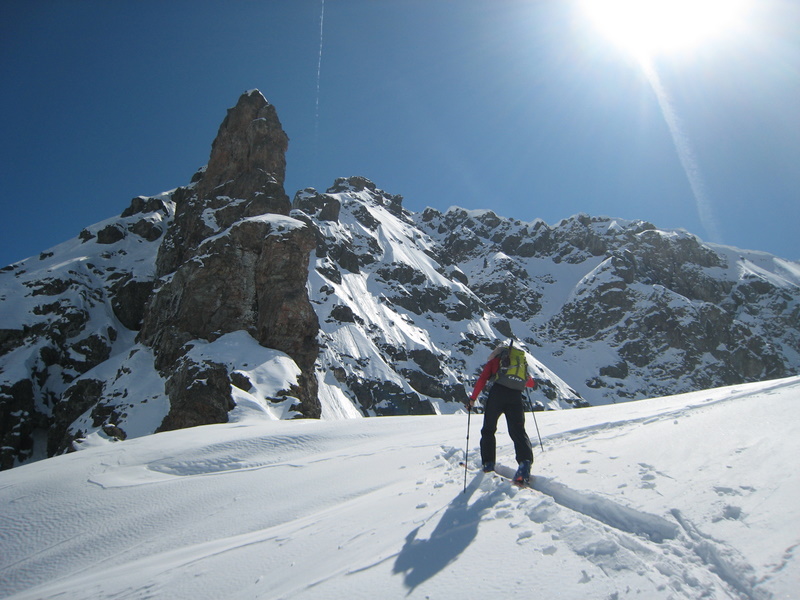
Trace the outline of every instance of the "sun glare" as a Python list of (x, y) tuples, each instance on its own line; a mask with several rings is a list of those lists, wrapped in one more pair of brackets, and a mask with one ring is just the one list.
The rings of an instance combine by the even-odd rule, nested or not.
[(668, 93), (662, 84), (654, 59), (659, 56), (690, 52), (727, 36), (742, 32), (748, 2), (754, 0), (580, 0), (594, 25), (613, 42), (626, 50), (637, 60), (652, 88), (670, 133), (683, 169), (691, 188), (702, 224), (713, 241), (721, 241), (712, 207), (706, 192), (699, 165), (688, 136), (684, 130)]
[(745, 0), (583, 0), (584, 7), (591, 20), (610, 40), (621, 46), (640, 60), (647, 60), (657, 55), (672, 54), (693, 49), (734, 30), (743, 17)]

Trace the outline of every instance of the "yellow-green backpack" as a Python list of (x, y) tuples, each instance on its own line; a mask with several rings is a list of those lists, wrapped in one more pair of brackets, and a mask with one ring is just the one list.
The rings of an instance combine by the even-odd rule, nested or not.
[(499, 355), (500, 361), (500, 368), (495, 378), (495, 381), (506, 387), (517, 390), (524, 390), (528, 377), (527, 362), (525, 353), (520, 349), (516, 348), (512, 346), (502, 350)]

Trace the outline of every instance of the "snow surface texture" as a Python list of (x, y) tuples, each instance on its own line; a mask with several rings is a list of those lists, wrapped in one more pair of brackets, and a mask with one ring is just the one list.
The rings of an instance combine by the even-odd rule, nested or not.
[[(256, 408), (239, 407), (232, 423), (194, 428), (101, 445), (0, 473), (0, 597), (17, 600), (38, 598), (103, 599), (185, 598), (276, 599), (398, 598), (727, 599), (763, 600), (796, 598), (800, 583), (800, 483), (792, 463), (800, 452), (799, 377), (617, 405), (536, 414), (546, 451), (536, 455), (533, 489), (518, 489), (502, 478), (477, 471), (480, 416), (472, 416), (467, 472), (462, 467), (468, 415), (325, 421), (275, 421)], [(506, 474), (514, 468), (512, 448), (502, 427), (498, 433), (500, 468)]]

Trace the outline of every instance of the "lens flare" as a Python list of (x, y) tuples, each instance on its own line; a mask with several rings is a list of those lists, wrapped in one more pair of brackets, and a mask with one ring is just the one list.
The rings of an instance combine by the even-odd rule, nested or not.
[(583, 0), (583, 6), (587, 15), (597, 28), (611, 41), (634, 57), (643, 70), (658, 102), (663, 117), (668, 127), (679, 159), (692, 191), (701, 223), (712, 241), (721, 241), (718, 227), (696, 155), (667, 92), (662, 84), (654, 63), (657, 56), (674, 55), (694, 50), (703, 45), (739, 32), (746, 16), (748, 0)]
[(710, 241), (717, 242), (723, 242), (711, 202), (706, 190), (706, 186), (700, 170), (698, 161), (690, 141), (686, 134), (672, 103), (656, 71), (651, 64), (644, 62), (643, 68), (649, 83), (654, 92), (664, 119), (668, 127), (680, 162), (692, 191), (696, 204), (698, 216), (702, 225), (707, 233)]
[(688, 51), (737, 30), (743, 20), (746, 6), (745, 0), (584, 0), (585, 11), (598, 29), (612, 41), (641, 60), (657, 55)]

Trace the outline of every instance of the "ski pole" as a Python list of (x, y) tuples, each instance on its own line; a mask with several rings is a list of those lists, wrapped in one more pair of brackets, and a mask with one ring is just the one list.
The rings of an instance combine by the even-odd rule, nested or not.
[(537, 436), (538, 436), (540, 442), (540, 446), (543, 452), (544, 452), (544, 450), (541, 436), (539, 431), (538, 424), (535, 414), (535, 410), (533, 410), (533, 404), (530, 398), (529, 394), (526, 389), (526, 393), (528, 397), (529, 402), (531, 405), (531, 412), (533, 417), (537, 432)]
[(471, 411), (471, 402), (468, 406), (468, 420), (466, 441), (465, 458), (464, 464), (465, 468), (464, 483), (464, 493), (466, 493), (467, 481), (468, 460), (469, 442), (470, 427)]

